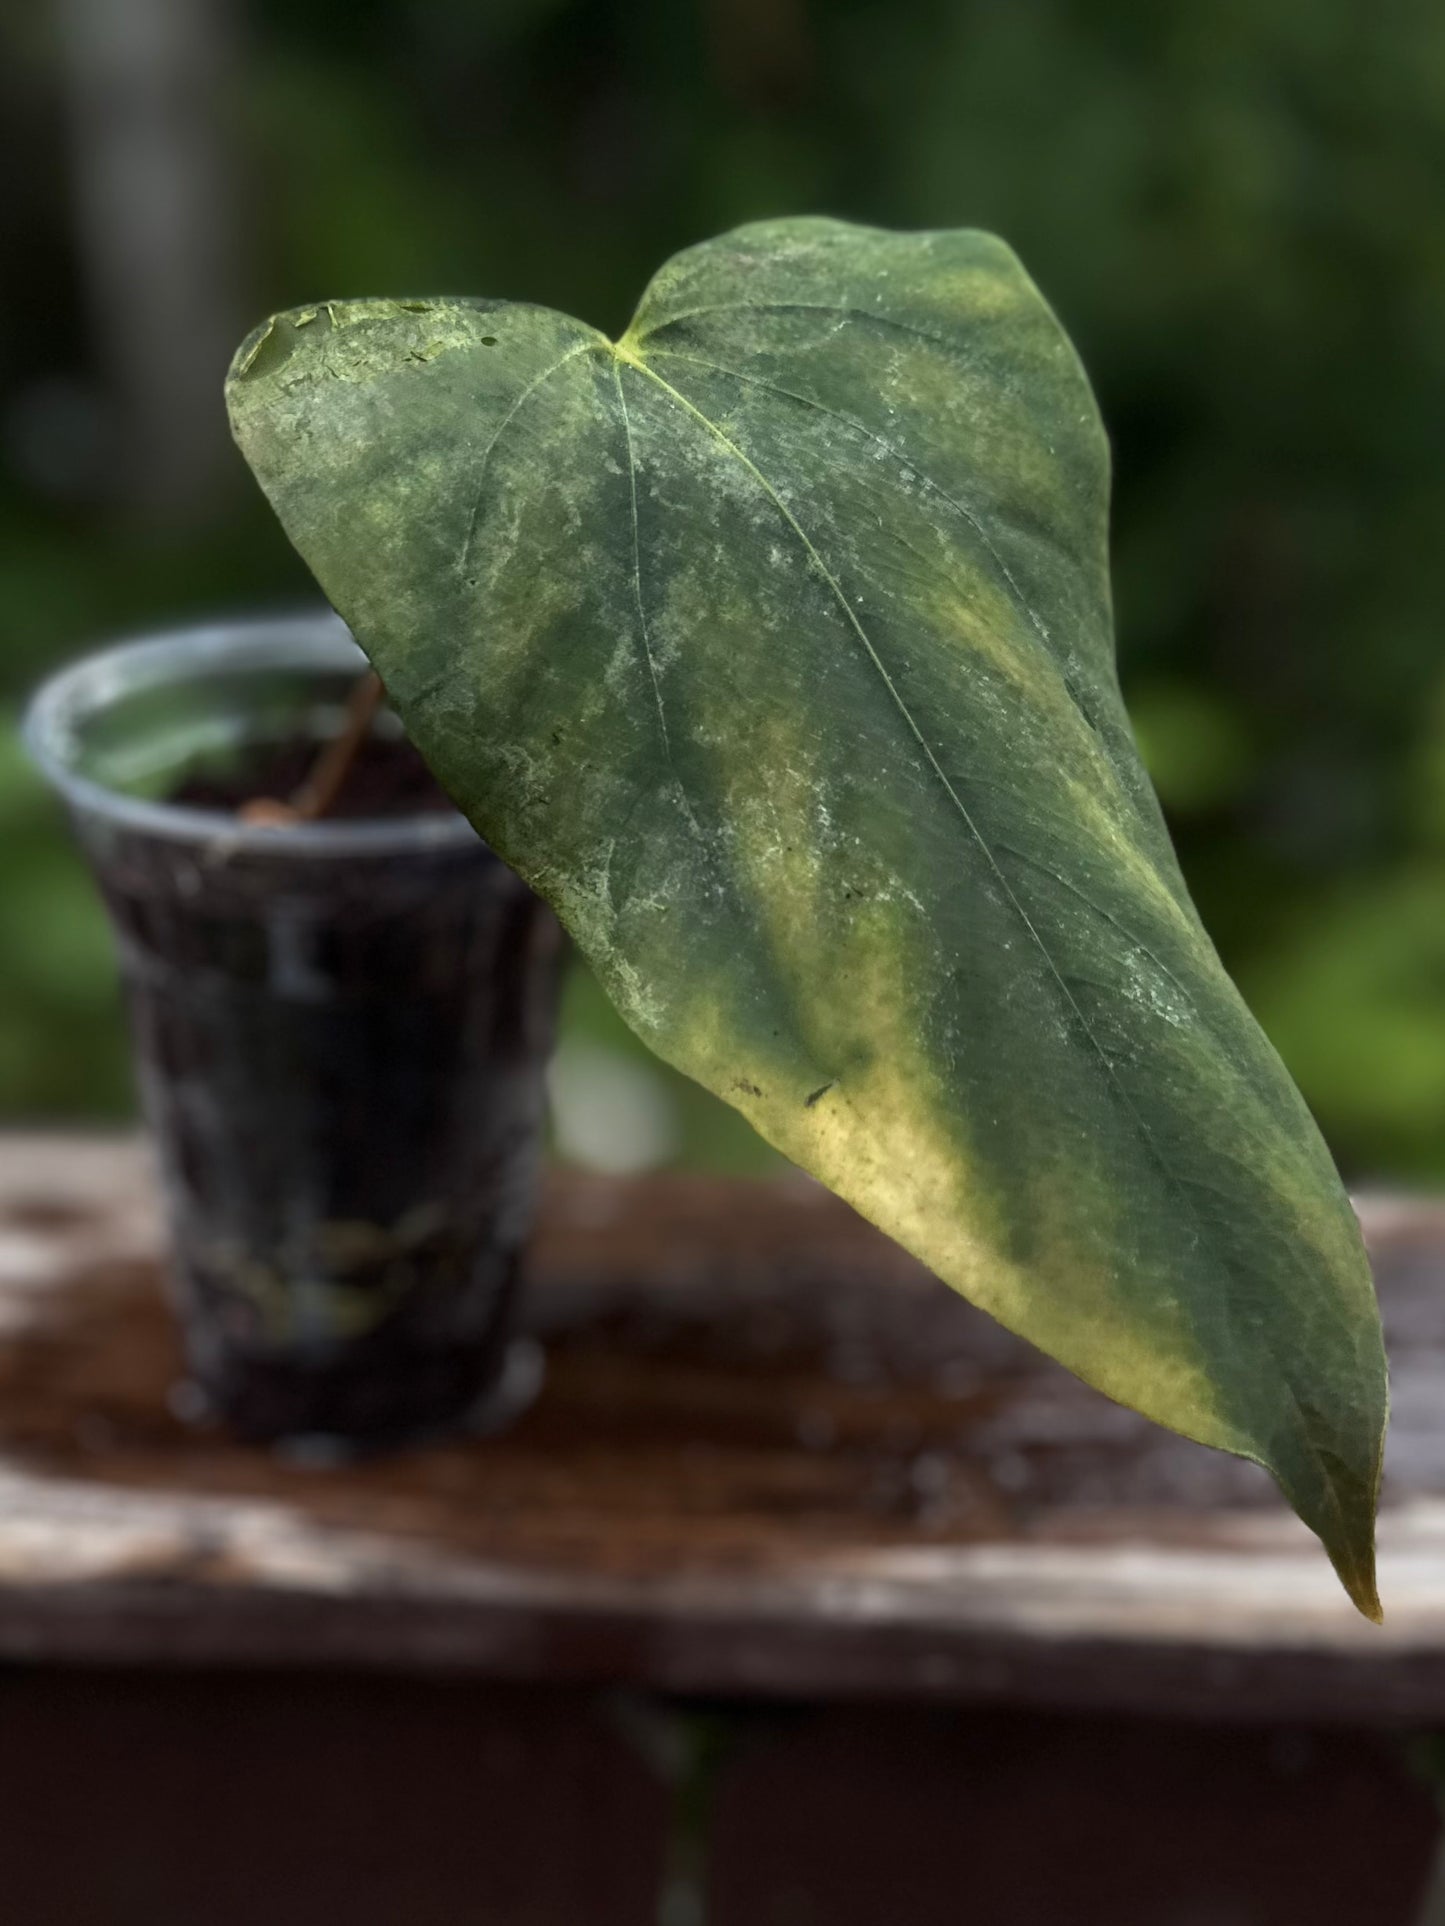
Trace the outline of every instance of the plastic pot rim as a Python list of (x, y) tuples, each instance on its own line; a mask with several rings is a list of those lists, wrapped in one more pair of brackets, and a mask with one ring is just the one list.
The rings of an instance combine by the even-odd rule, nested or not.
[(276, 826), (243, 823), (233, 813), (130, 796), (80, 773), (75, 764), (77, 726), (127, 693), (172, 682), (197, 681), (223, 670), (305, 669), (364, 673), (367, 659), (340, 618), (328, 610), (313, 610), (222, 620), (171, 628), (117, 641), (76, 659), (50, 676), (33, 695), (22, 717), (22, 737), (30, 758), (75, 814), (104, 825), (204, 848), (211, 854), (310, 855), (320, 857), (403, 854), (465, 846), (478, 840), (475, 830), (459, 812), (426, 811), (374, 819), (326, 820)]

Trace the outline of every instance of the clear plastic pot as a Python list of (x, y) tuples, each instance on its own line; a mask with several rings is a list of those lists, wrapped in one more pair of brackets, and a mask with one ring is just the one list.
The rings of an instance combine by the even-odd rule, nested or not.
[(174, 1276), (190, 1371), (207, 1405), (250, 1439), (308, 1439), (347, 1449), (394, 1445), (467, 1421), (496, 1421), (527, 1395), (538, 1361), (511, 1338), (520, 1261), (534, 1212), (561, 940), (553, 915), (451, 809), (272, 828), (167, 800), (189, 776), (233, 764), (271, 742), (329, 737), (364, 661), (337, 618), (312, 615), (194, 629), (113, 647), (65, 669), (37, 694), (26, 720), (29, 748), (64, 800), (114, 921), (143, 1107), (159, 1151), (173, 1234)]

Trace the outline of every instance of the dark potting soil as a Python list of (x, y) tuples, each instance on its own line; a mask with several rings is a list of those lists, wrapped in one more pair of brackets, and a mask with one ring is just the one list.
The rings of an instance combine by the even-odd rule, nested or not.
[[(372, 735), (362, 743), (326, 816), (331, 820), (364, 820), (452, 810), (454, 806), (438, 784), (416, 748), (408, 740)], [(312, 772), (320, 746), (313, 738), (297, 736), (280, 743), (258, 745), (243, 767), (220, 775), (200, 774), (190, 776), (173, 790), (167, 799), (176, 805), (232, 813), (259, 799), (288, 800)]]

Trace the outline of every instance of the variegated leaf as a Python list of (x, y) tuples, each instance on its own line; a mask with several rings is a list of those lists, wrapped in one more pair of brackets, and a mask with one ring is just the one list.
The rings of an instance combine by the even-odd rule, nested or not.
[(1370, 1277), (1351, 1210), (1303, 1102), (1226, 976), (1188, 898), (1117, 694), (1107, 560), (1108, 448), (1083, 371), (1055, 319), (1005, 245), (975, 231), (897, 235), (816, 219), (754, 225), (682, 254), (660, 272), (620, 341), (547, 309), (486, 300), (350, 301), (276, 317), (238, 355), (229, 391), (235, 433), (293, 540), (378, 666), (416, 741), (484, 835), (551, 901), (635, 1030), (974, 1301), (1112, 1396), (1197, 1440), (1259, 1460), (1323, 1541), (1356, 1604), (1374, 1615), (1373, 1522), (1385, 1410), (1385, 1367)]

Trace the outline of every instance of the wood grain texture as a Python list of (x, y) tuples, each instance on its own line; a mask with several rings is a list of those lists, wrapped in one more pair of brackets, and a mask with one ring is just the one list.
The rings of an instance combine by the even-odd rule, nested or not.
[(1360, 1623), (1261, 1470), (1179, 1440), (1100, 1398), (962, 1302), (818, 1187), (796, 1179), (763, 1186), (680, 1177), (553, 1180), (535, 1259), (528, 1318), (547, 1345), (550, 1375), (538, 1405), (510, 1434), (342, 1468), (291, 1463), (181, 1424), (167, 1403), (181, 1360), (161, 1289), (159, 1224), (143, 1152), (127, 1141), (19, 1135), (0, 1140), (0, 1657), (75, 1661), (367, 1667), (799, 1698), (893, 1697), (1413, 1724), (1445, 1717), (1445, 1205), (1376, 1197), (1361, 1204), (1392, 1340), (1396, 1407), (1383, 1533), (1386, 1627)]

